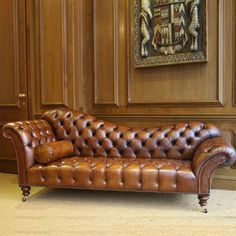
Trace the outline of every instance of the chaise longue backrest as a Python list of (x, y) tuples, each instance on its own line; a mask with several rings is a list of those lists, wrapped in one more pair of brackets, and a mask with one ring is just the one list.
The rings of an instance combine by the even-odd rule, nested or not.
[(123, 126), (118, 126), (109, 122), (98, 120), (93, 116), (84, 114), (76, 111), (60, 110), (53, 110), (45, 113), (42, 118), (48, 121), (53, 127), (57, 140), (66, 140), (71, 141), (74, 145), (76, 155), (86, 157), (84, 156), (105, 157), (122, 157), (145, 158), (173, 159), (186, 160), (191, 160), (196, 147), (206, 139), (222, 136), (220, 131), (215, 125), (200, 122), (180, 123), (172, 126), (152, 128), (131, 128)]

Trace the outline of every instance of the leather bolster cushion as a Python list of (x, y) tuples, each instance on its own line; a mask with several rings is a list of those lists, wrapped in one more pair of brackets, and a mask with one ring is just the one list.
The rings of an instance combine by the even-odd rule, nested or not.
[(52, 142), (44, 144), (41, 145), (36, 148), (35, 153), (35, 157), (38, 163), (43, 164), (47, 164), (60, 159), (73, 155), (74, 151), (72, 143), (68, 141), (55, 141), (57, 142)]

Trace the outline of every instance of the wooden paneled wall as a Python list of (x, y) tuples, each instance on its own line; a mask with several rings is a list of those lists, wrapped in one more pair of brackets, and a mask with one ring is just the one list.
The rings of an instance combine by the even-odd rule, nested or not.
[[(86, 99), (87, 103), (88, 111), (94, 113), (109, 113), (110, 115), (123, 114), (129, 115), (138, 114), (158, 114), (169, 117), (171, 114), (179, 116), (185, 115), (194, 117), (204, 115), (204, 118), (210, 117), (215, 118), (223, 117), (232, 120), (236, 111), (234, 107), (235, 99), (233, 87), (234, 81), (234, 72), (235, 52), (234, 48), (235, 28), (235, 5), (233, 0), (226, 1), (222, 0), (216, 0), (208, 1), (208, 62), (183, 65), (166, 66), (149, 68), (134, 68), (134, 1), (124, 0), (101, 1), (93, 0), (93, 21), (91, 25), (94, 34), (93, 39), (94, 54), (92, 67), (86, 70), (93, 70), (94, 77), (92, 82), (87, 80), (87, 90), (91, 98)], [(87, 45), (89, 48), (90, 41)]]
[(0, 0), (0, 90), (1, 88), (0, 97), (0, 171), (4, 171), (4, 168), (16, 170), (14, 151), (11, 143), (3, 137), (1, 130), (4, 123), (22, 119), (28, 119), (27, 87), (26, 68), (26, 36), (25, 13), (25, 0)]
[(82, 1), (70, 0), (36, 0), (32, 1), (28, 1), (27, 7), (28, 13), (29, 35), (28, 53), (30, 60), (29, 74), (32, 100), (31, 105), (32, 114), (38, 116), (45, 111), (57, 107), (80, 109), (83, 107), (83, 86), (82, 79), (83, 79), (81, 62), (82, 64), (82, 39), (83, 35), (81, 25), (81, 21), (83, 4)]

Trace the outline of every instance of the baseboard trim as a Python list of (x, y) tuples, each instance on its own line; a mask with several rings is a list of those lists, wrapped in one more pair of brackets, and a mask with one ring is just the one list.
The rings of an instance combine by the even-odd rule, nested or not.
[(18, 173), (17, 168), (17, 164), (16, 160), (12, 160), (0, 159), (0, 172), (3, 173), (17, 174)]
[(215, 189), (233, 190), (236, 190), (236, 181), (234, 180), (227, 179), (213, 178), (212, 184), (212, 188)]

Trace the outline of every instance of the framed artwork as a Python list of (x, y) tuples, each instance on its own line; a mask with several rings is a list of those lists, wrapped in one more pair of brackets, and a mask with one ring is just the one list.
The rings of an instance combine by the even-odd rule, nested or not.
[(135, 52), (135, 67), (143, 67), (158, 66), (176, 64), (188, 63), (207, 62), (207, 30), (206, 9), (207, 0), (135, 0), (135, 34), (134, 38)]

